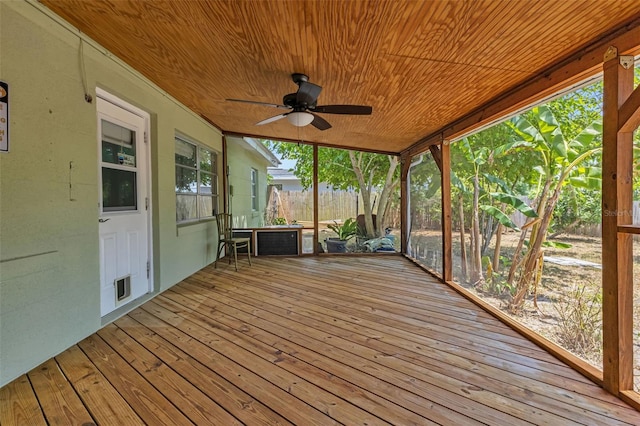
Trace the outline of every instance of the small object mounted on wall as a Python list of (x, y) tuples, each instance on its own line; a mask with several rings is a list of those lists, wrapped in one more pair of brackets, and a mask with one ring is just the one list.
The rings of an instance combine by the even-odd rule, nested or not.
[(8, 95), (9, 89), (8, 83), (0, 80), (0, 152), (9, 152), (9, 99)]

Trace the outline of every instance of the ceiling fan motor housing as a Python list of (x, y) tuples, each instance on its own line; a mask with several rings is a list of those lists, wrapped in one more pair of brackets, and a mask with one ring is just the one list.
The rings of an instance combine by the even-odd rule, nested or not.
[(307, 108), (311, 108), (312, 109), (316, 106), (317, 102), (312, 103), (314, 104), (309, 105), (303, 104), (299, 104), (297, 100), (297, 93), (292, 93), (285, 95), (283, 98), (283, 104), (290, 107), (295, 110), (299, 110), (303, 111)]
[(295, 93), (291, 93), (286, 95), (283, 97), (283, 104), (292, 108), (296, 106), (297, 100), (297, 94)]

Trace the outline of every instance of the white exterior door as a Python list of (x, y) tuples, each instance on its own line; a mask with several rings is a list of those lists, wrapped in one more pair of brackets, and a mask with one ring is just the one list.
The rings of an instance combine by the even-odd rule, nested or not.
[(145, 139), (147, 119), (98, 96), (97, 100), (98, 122), (99, 181), (100, 185), (99, 212), (100, 275), (101, 287), (101, 316), (108, 314), (118, 307), (151, 291), (150, 266), (150, 257), (149, 162), (149, 149)]

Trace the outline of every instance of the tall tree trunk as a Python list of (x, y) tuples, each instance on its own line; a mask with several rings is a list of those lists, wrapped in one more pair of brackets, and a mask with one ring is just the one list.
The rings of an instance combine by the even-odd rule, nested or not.
[(465, 225), (464, 216), (464, 212), (463, 197), (461, 192), (458, 196), (459, 208), (460, 230), (461, 252), (461, 259), (462, 275), (465, 282), (468, 282), (469, 280), (467, 265), (467, 257), (465, 237), (465, 232), (464, 223)]
[[(495, 247), (493, 255), (492, 268), (494, 272), (499, 272), (500, 260), (501, 243), (502, 233), (505, 227), (498, 221), (496, 229), (495, 228), (496, 240)], [(505, 211), (506, 205), (505, 203), (501, 203), (501, 211)]]
[[(394, 200), (392, 196), (387, 197), (386, 206), (382, 215), (383, 219), (382, 224), (383, 222), (383, 226), (380, 231), (383, 232), (382, 236), (386, 235), (384, 234), (386, 227), (391, 225), (390, 222), (389, 216), (393, 207), (393, 202)], [(399, 187), (400, 181), (401, 180), (397, 179), (390, 185), (391, 193), (393, 195), (393, 191)]]
[(378, 203), (376, 217), (376, 223), (377, 227), (376, 232), (378, 237), (381, 237), (385, 235), (384, 230), (386, 226), (386, 215), (389, 209), (392, 199), (391, 195), (395, 189), (399, 184), (399, 179), (394, 179), (395, 172), (399, 164), (399, 160), (397, 156), (388, 155), (389, 163), (389, 168), (385, 177), (385, 181)]
[[(517, 247), (513, 257), (507, 280), (508, 284), (512, 285), (515, 277), (515, 273), (520, 263), (520, 257), (523, 245), (530, 227), (532, 227), (532, 236), (536, 231), (537, 224), (530, 225), (532, 221), (528, 221), (523, 227)], [(536, 211), (538, 218), (540, 218), (548, 197), (548, 192), (552, 181), (548, 179), (545, 183), (544, 187), (537, 198)]]
[(372, 187), (370, 183), (366, 181), (362, 171), (361, 162), (361, 155), (357, 156), (355, 152), (350, 150), (349, 155), (352, 165), (355, 174), (360, 188), (360, 193), (362, 197), (365, 222), (365, 225), (367, 236), (375, 236), (375, 229), (373, 223), (372, 212), (371, 191)]
[(496, 232), (496, 240), (494, 252), (493, 257), (493, 272), (499, 272), (500, 261), (501, 239), (503, 230), (503, 226), (500, 222)]
[(472, 247), (472, 254), (471, 265), (472, 263), (471, 279), (472, 283), (476, 285), (484, 281), (482, 270), (481, 249), (481, 242), (479, 224), (479, 191), (480, 193), (479, 184), (479, 177), (477, 172), (474, 178), (473, 212), (472, 221), (473, 242)]
[(515, 272), (519, 263), (520, 254), (522, 250), (526, 236), (528, 232), (528, 227), (523, 229), (522, 229), (521, 233), (512, 261), (507, 280), (508, 284), (512, 285), (515, 273)]
[(524, 260), (524, 268), (517, 285), (516, 294), (511, 302), (509, 309), (513, 312), (517, 311), (521, 308), (527, 293), (531, 284), (535, 278), (536, 269), (543, 265), (538, 265), (543, 242), (546, 240), (546, 234), (553, 215), (553, 212), (557, 203), (562, 187), (562, 180), (556, 186), (551, 197), (546, 200), (546, 204), (542, 213), (540, 222), (532, 231), (529, 248)]

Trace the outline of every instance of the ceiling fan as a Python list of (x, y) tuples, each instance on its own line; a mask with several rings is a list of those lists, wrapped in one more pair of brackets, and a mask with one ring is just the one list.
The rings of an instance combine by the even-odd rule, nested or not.
[(291, 124), (298, 127), (302, 127), (310, 124), (320, 130), (326, 130), (332, 127), (326, 120), (315, 114), (320, 113), (357, 115), (370, 115), (372, 112), (372, 106), (354, 105), (317, 105), (317, 99), (323, 87), (309, 82), (308, 76), (300, 73), (295, 73), (291, 75), (292, 79), (299, 87), (297, 92), (288, 94), (283, 97), (283, 104), (274, 104), (248, 100), (234, 99), (225, 99), (228, 101), (256, 104), (265, 106), (290, 110), (290, 111), (271, 117), (256, 123), (256, 125), (262, 125), (277, 121), (286, 117)]

